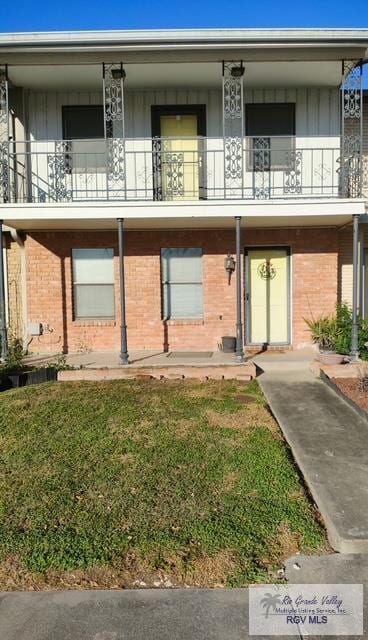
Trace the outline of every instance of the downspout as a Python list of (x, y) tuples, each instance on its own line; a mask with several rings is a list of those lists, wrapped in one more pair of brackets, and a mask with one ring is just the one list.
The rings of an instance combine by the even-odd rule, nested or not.
[(5, 283), (4, 264), (4, 247), (3, 222), (4, 221), (0, 220), (0, 327), (1, 349), (1, 361), (5, 362), (8, 352), (8, 338), (7, 334), (6, 311)]
[(236, 361), (240, 363), (244, 362), (243, 338), (242, 315), (242, 281), (241, 276), (242, 272), (241, 255), (241, 216), (235, 217), (236, 225)]
[(351, 362), (357, 362), (359, 359), (359, 323), (358, 300), (359, 272), (359, 215), (355, 214), (353, 217), (353, 279), (352, 312), (352, 322), (351, 345), (351, 349), (350, 356)]
[(22, 339), (24, 351), (27, 351), (28, 347), (27, 322), (28, 315), (27, 300), (27, 288), (26, 251), (24, 242), (25, 238), (25, 233), (11, 227), (9, 230), (12, 240), (17, 243), (20, 253), (20, 287), (21, 295), (22, 317)]
[(121, 320), (120, 333), (121, 341), (120, 360), (123, 365), (129, 365), (129, 358), (127, 342), (126, 306), (125, 279), (125, 271), (124, 240), (124, 219), (120, 218), (118, 220), (118, 235), (119, 257), (120, 294), (120, 308)]

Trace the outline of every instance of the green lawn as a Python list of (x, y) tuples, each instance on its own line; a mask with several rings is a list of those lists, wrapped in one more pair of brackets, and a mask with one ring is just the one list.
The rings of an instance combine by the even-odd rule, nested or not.
[(275, 579), (275, 570), (283, 558), (298, 550), (313, 551), (327, 548), (325, 534), (318, 520), (318, 514), (306, 495), (290, 454), (255, 382), (246, 386), (239, 382), (195, 382), (118, 381), (102, 383), (51, 383), (0, 393), (0, 588), (111, 587), (165, 583), (169, 585), (232, 586)]

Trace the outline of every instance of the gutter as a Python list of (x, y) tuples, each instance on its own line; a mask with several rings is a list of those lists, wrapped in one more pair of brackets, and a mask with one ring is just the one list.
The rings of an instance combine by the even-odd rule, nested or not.
[(80, 48), (95, 47), (99, 49), (106, 47), (132, 48), (136, 47), (140, 49), (172, 46), (177, 49), (198, 47), (203, 48), (240, 46), (245, 48), (257, 46), (310, 46), (314, 47), (323, 46), (361, 46), (367, 49), (368, 43), (368, 29), (345, 30), (330, 30), (326, 29), (312, 30), (296, 29), (274, 30), (221, 29), (217, 30), (168, 30), (124, 31), (93, 31), (37, 33), (0, 34), (0, 48), (19, 51), (22, 47), (27, 50), (61, 47), (69, 50), (73, 47)]

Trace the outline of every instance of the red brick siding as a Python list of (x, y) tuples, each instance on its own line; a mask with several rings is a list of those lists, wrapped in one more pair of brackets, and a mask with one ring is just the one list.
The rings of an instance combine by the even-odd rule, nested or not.
[[(235, 275), (229, 287), (224, 267), (224, 258), (228, 252), (235, 253), (235, 232), (231, 230), (150, 230), (146, 231), (127, 231), (126, 236), (126, 285), (128, 340), (130, 349), (162, 349), (167, 337), (169, 349), (215, 349), (223, 335), (235, 335)], [(26, 242), (29, 321), (39, 321), (49, 326), (42, 337), (33, 339), (29, 350), (36, 352), (85, 350), (118, 350), (120, 345), (119, 289), (117, 232), (39, 232), (30, 234)], [(270, 245), (291, 246), (292, 267), (293, 347), (301, 346), (310, 339), (303, 318), (333, 309), (337, 299), (337, 232), (333, 229), (271, 229), (243, 230), (243, 246)], [(168, 322), (166, 338), (161, 315), (160, 248), (195, 246), (203, 248), (204, 298), (204, 322)], [(113, 247), (115, 252), (116, 302), (116, 322), (83, 322), (73, 320), (71, 253), (73, 247)]]

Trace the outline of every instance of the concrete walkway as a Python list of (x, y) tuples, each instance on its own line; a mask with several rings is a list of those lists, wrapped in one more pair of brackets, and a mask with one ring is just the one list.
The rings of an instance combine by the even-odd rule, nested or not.
[[(69, 591), (49, 593), (9, 593), (0, 595), (0, 640), (248, 640), (248, 589), (221, 590), (175, 589), (160, 590), (145, 589), (120, 591)], [(256, 636), (260, 640), (266, 640), (261, 636)]]
[(334, 549), (343, 553), (368, 553), (368, 427), (366, 422), (349, 406), (322, 382), (311, 374), (305, 360), (286, 362), (282, 363), (270, 358), (260, 358), (255, 361), (265, 371), (258, 379), (271, 408), (291, 448), (292, 452), (326, 524), (329, 540)]
[[(77, 591), (0, 593), (0, 640), (249, 640), (248, 625), (248, 589), (142, 589), (119, 591)], [(347, 584), (363, 584), (366, 598), (368, 575), (368, 555), (345, 555), (335, 554), (320, 556), (295, 556), (286, 562), (286, 577), (290, 583)], [(368, 639), (368, 608), (364, 610), (364, 634), (360, 639)], [(291, 637), (303, 640), (307, 637), (297, 634), (292, 636), (276, 636), (280, 640), (286, 640)], [(266, 640), (265, 636), (250, 636), (259, 640)], [(347, 640), (359, 640), (352, 636), (343, 636)], [(309, 640), (314, 640), (314, 636), (308, 636)]]
[[(295, 556), (291, 558), (286, 562), (285, 573), (288, 582), (296, 584), (363, 584), (364, 603), (363, 610), (363, 636), (342, 636), (346, 640), (360, 640), (368, 638), (368, 607), (366, 606), (368, 591), (368, 555), (352, 554), (332, 554), (334, 555), (314, 556)], [(319, 640), (321, 637), (308, 636), (309, 640)]]

